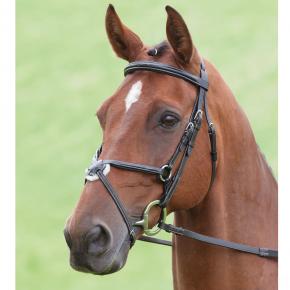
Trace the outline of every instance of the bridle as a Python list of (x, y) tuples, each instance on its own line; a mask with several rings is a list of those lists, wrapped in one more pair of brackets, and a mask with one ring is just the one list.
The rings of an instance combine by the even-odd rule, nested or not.
[[(87, 170), (86, 175), (86, 181), (92, 181), (99, 179), (110, 195), (121, 215), (127, 227), (132, 247), (136, 239), (136, 235), (134, 227), (142, 227), (146, 236), (142, 236), (139, 240), (172, 246), (171, 242), (149, 237), (155, 235), (162, 229), (173, 234), (185, 236), (194, 239), (210, 244), (220, 246), (258, 255), (262, 257), (274, 258), (278, 258), (278, 251), (270, 249), (253, 247), (246, 245), (231, 242), (215, 238), (204, 235), (165, 223), (167, 213), (166, 208), (174, 193), (184, 170), (186, 164), (192, 152), (197, 135), (201, 126), (204, 112), (206, 119), (211, 149), (210, 153), (212, 166), (211, 177), (208, 192), (214, 181), (216, 173), (217, 152), (216, 145), (216, 133), (214, 125), (209, 116), (206, 97), (208, 88), (208, 76), (206, 71), (204, 62), (201, 60), (200, 69), (200, 77), (196, 76), (175, 67), (161, 63), (149, 61), (137, 61), (129, 64), (124, 71), (125, 76), (140, 70), (166, 74), (186, 81), (199, 88), (198, 95), (194, 103), (192, 112), (183, 134), (173, 154), (166, 164), (160, 167), (156, 167), (147, 165), (116, 160), (98, 160), (102, 150), (102, 145), (97, 151), (90, 166)], [(144, 211), (142, 219), (135, 222), (128, 216), (127, 212), (119, 198), (117, 193), (105, 175), (103, 170), (109, 165), (121, 169), (149, 174), (158, 176), (163, 185), (163, 193), (160, 200), (154, 200), (147, 205)], [(162, 209), (158, 224), (154, 228), (149, 228), (149, 212), (153, 206), (158, 206)], [(176, 168), (174, 173), (173, 168)]]

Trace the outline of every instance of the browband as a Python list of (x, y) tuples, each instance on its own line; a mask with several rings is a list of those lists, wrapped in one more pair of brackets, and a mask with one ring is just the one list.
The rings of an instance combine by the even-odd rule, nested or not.
[(166, 64), (150, 61), (138, 61), (130, 63), (128, 65), (124, 70), (124, 74), (126, 77), (126, 75), (138, 70), (145, 70), (149, 71), (162, 73), (173, 76), (179, 78), (180, 78), (194, 85), (197, 85), (205, 90), (208, 90), (208, 82), (204, 79), (198, 77), (185, 71)]

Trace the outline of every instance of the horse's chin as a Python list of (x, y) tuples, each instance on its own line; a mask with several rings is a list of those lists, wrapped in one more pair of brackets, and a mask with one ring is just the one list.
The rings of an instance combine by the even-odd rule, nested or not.
[(81, 272), (90, 273), (96, 275), (105, 275), (114, 273), (122, 269), (126, 262), (128, 255), (130, 247), (130, 242), (125, 241), (120, 245), (122, 246), (111, 249), (103, 255), (99, 256), (90, 255), (86, 255), (82, 263), (77, 262), (75, 258), (74, 254), (71, 254), (70, 263), (71, 267), (76, 270)]
[(120, 249), (118, 253), (116, 253), (111, 261), (101, 269), (100, 268), (97, 261), (92, 261), (90, 270), (91, 269), (90, 273), (97, 275), (105, 275), (114, 273), (122, 269), (126, 263), (129, 251), (129, 246), (126, 250), (122, 250)]

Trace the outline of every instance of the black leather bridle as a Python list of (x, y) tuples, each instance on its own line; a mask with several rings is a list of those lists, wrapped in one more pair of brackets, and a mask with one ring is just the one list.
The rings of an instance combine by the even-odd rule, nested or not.
[[(195, 101), (191, 115), (183, 134), (173, 154), (166, 164), (160, 167), (156, 167), (147, 165), (115, 160), (98, 160), (102, 150), (102, 145), (97, 151), (93, 159), (91, 166), (87, 169), (86, 176), (86, 181), (100, 180), (110, 195), (118, 209), (128, 229), (129, 234), (132, 247), (136, 239), (135, 227), (143, 227), (144, 232), (147, 236), (142, 236), (140, 240), (166, 245), (172, 245), (171, 242), (149, 237), (157, 233), (162, 229), (173, 234), (185, 236), (194, 239), (210, 244), (220, 246), (258, 255), (262, 257), (274, 258), (278, 258), (278, 251), (265, 248), (259, 248), (227, 241), (207, 236), (165, 223), (166, 215), (166, 208), (174, 193), (184, 170), (185, 165), (191, 154), (193, 149), (194, 143), (202, 123), (203, 111), (206, 118), (211, 149), (210, 153), (212, 166), (211, 178), (208, 191), (215, 180), (216, 170), (217, 153), (216, 146), (216, 133), (214, 125), (209, 116), (206, 96), (208, 88), (208, 77), (203, 60), (201, 61), (200, 68), (200, 77), (193, 75), (183, 70), (161, 63), (149, 61), (137, 61), (129, 64), (124, 71), (125, 76), (140, 70), (165, 74), (182, 79), (198, 87), (199, 89), (198, 95)], [(163, 193), (160, 200), (155, 200), (148, 204), (144, 211), (143, 218), (135, 223), (128, 215), (127, 212), (119, 198), (117, 193), (105, 175), (104, 171), (107, 165), (126, 170), (135, 171), (158, 176), (163, 185)], [(149, 211), (154, 206), (159, 206), (161, 209), (161, 215), (158, 224), (154, 229), (150, 229), (148, 224), (149, 220)]]

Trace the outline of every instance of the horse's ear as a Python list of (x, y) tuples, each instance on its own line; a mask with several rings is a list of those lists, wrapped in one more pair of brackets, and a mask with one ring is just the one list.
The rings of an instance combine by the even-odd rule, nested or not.
[(118, 56), (130, 62), (134, 60), (137, 54), (139, 53), (143, 46), (143, 44), (139, 37), (128, 28), (124, 25), (123, 25), (112, 4), (109, 4), (106, 15), (105, 23), (106, 25), (106, 29), (108, 37), (113, 49)]
[(191, 60), (192, 56), (195, 55), (196, 50), (193, 45), (189, 31), (182, 17), (176, 10), (169, 6), (166, 6), (167, 15), (168, 15), (166, 27), (166, 31), (168, 40), (180, 62), (183, 64), (188, 64)]

